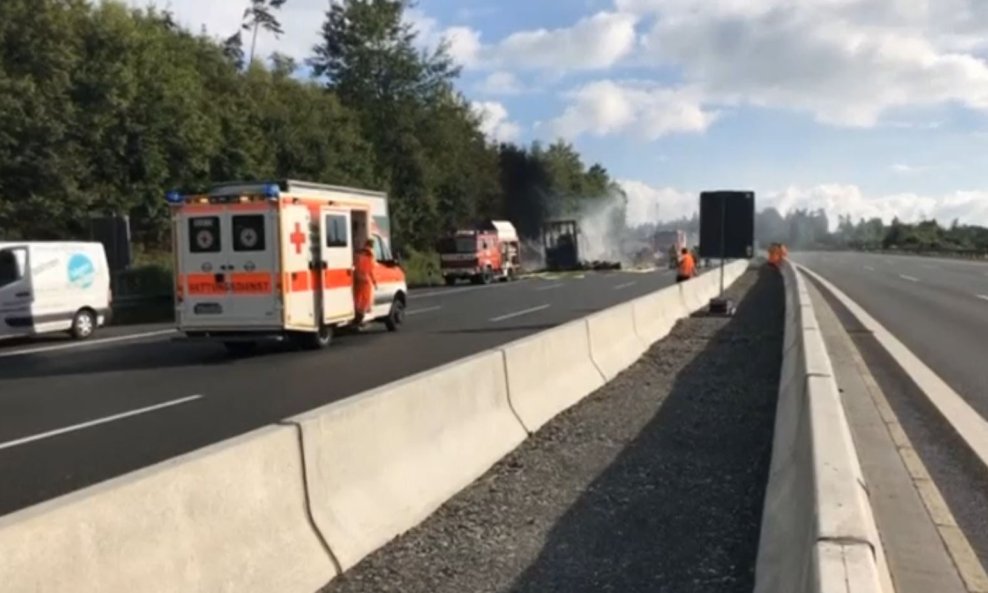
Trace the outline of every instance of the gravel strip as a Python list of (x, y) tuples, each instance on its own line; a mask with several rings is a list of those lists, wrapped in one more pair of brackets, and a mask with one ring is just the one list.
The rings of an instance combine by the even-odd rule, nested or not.
[(323, 589), (324, 593), (621, 592), (751, 591), (765, 485), (768, 471), (783, 338), (784, 288), (777, 272), (749, 271), (728, 292), (741, 303), (734, 319), (696, 317), (684, 321), (626, 372), (573, 408), (556, 418), (419, 526), (384, 547)]

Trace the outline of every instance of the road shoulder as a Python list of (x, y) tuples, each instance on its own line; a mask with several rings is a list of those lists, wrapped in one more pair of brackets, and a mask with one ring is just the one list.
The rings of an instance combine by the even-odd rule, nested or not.
[(880, 387), (868, 368), (848, 332), (817, 288), (811, 282), (808, 287), (832, 364), (856, 447), (889, 567), (897, 593), (965, 593), (985, 590), (984, 571), (922, 462), (916, 453)]

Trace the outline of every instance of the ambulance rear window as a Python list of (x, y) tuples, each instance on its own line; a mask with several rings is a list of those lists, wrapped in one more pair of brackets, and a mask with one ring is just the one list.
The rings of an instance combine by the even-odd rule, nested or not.
[(325, 220), (326, 235), (325, 239), (326, 243), (326, 247), (345, 247), (349, 246), (349, 240), (346, 216), (338, 215), (326, 215)]
[(194, 253), (215, 253), (221, 251), (220, 220), (217, 216), (190, 217), (189, 222), (190, 252)]
[(258, 214), (252, 215), (238, 215), (232, 217), (232, 222), (234, 245), (234, 250), (239, 252), (252, 251), (261, 251), (265, 250), (265, 219), (264, 215)]

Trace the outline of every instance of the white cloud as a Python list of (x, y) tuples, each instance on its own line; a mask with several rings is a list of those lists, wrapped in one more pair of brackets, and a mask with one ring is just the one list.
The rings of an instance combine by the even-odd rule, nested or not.
[[(618, 8), (639, 14), (654, 12), (659, 16), (646, 38), (643, 60), (656, 59), (680, 68), (686, 79), (702, 88), (710, 102), (739, 102), (809, 111), (822, 122), (852, 126), (874, 126), (891, 108), (930, 105), (953, 101), (978, 109), (988, 109), (988, 64), (969, 52), (976, 32), (988, 29), (968, 16), (980, 0), (888, 0), (808, 0), (795, 3), (784, 0), (711, 0), (698, 9), (697, 3), (684, 0), (617, 0)], [(958, 30), (970, 31), (961, 36), (951, 33)]]
[(911, 174), (923, 172), (930, 168), (926, 166), (916, 165), (912, 165), (904, 163), (896, 163), (890, 166), (890, 168), (893, 172), (900, 174)]
[(520, 126), (509, 119), (508, 111), (501, 103), (488, 101), (489, 102), (474, 102), (472, 106), (481, 119), (481, 129), (490, 139), (501, 142), (508, 142), (516, 140), (521, 132)]
[[(756, 192), (756, 202), (759, 210), (774, 207), (784, 214), (794, 209), (825, 210), (833, 231), (836, 227), (839, 216), (850, 215), (854, 220), (878, 217), (888, 224), (895, 217), (905, 222), (913, 222), (933, 218), (946, 225), (956, 218), (966, 224), (988, 225), (988, 190), (958, 191), (937, 196), (927, 196), (909, 193), (866, 195), (858, 186), (851, 184), (823, 184), (810, 187), (793, 186), (780, 190)], [(635, 180), (619, 180), (629, 199), (628, 210), (629, 224), (661, 220), (671, 220), (691, 216), (698, 210), (699, 192), (689, 192), (667, 187), (657, 187)]]
[(523, 92), (522, 86), (516, 75), (511, 72), (505, 71), (495, 71), (488, 75), (478, 87), (479, 92), (489, 95), (515, 95)]
[[(319, 42), (320, 29), (329, 5), (328, 0), (291, 0), (275, 13), (286, 33), (279, 38), (265, 32), (258, 33), (256, 56), (265, 57), (276, 51), (300, 60), (310, 57), (314, 46)], [(145, 8), (150, 4), (158, 8), (171, 10), (178, 22), (197, 34), (204, 26), (208, 34), (223, 39), (237, 32), (248, 1), (216, 0), (126, 0), (134, 8)], [(245, 51), (249, 53), (250, 37), (245, 34)]]
[(637, 40), (635, 28), (637, 17), (626, 13), (601, 12), (580, 20), (571, 27), (548, 30), (540, 29), (513, 33), (499, 42), (484, 49), (486, 64), (496, 67), (522, 69), (543, 69), (560, 71), (605, 69), (614, 65), (634, 50)]
[(627, 134), (644, 141), (651, 141), (668, 134), (705, 131), (717, 117), (716, 113), (706, 110), (701, 106), (696, 92), (689, 89), (673, 89), (652, 85), (621, 83), (605, 80), (588, 84), (570, 94), (571, 103), (559, 117), (550, 122), (550, 131), (557, 136), (571, 139), (587, 134), (602, 136), (617, 134)]

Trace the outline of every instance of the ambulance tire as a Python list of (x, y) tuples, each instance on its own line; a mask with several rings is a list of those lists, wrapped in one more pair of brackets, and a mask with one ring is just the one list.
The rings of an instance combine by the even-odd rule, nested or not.
[(405, 311), (405, 303), (402, 298), (396, 297), (393, 301), (388, 315), (385, 321), (385, 327), (390, 332), (394, 332), (398, 331), (399, 327), (404, 323), (406, 314)]
[(95, 313), (89, 309), (81, 309), (74, 315), (69, 333), (74, 339), (83, 340), (90, 338), (95, 333), (97, 325), (97, 318)]
[(316, 332), (306, 333), (300, 334), (300, 343), (303, 348), (307, 350), (320, 350), (329, 346), (332, 341), (334, 330), (333, 326), (324, 326)]

